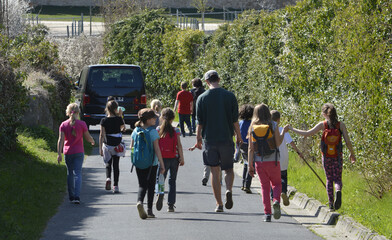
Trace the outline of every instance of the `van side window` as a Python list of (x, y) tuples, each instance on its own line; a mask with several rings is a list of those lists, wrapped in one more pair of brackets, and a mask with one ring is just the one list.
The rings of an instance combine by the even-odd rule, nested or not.
[(81, 74), (80, 76), (79, 83), (79, 89), (83, 89), (84, 86), (86, 82), (87, 72), (89, 72), (85, 69), (84, 69)]

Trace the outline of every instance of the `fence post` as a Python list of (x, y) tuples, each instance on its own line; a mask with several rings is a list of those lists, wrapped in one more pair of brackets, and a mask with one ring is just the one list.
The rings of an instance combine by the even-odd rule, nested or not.
[(90, 4), (90, 37), (92, 34), (92, 7)]
[(72, 31), (72, 38), (74, 35), (74, 22), (72, 22), (71, 30), (72, 28), (71, 33)]
[(69, 26), (67, 24), (67, 36), (69, 39)]
[(176, 13), (177, 23), (177, 28), (179, 25), (179, 11), (180, 10), (176, 9)]
[(38, 13), (36, 16), (36, 22), (38, 26)]
[(226, 20), (225, 7), (223, 5), (223, 16), (225, 22)]
[(83, 13), (81, 13), (81, 31), (79, 32), (83, 33), (84, 31), (83, 24), (84, 26), (83, 22), (84, 24), (83, 17)]

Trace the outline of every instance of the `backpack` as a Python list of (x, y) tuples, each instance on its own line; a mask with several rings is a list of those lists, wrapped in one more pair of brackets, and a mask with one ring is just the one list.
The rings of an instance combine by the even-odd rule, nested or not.
[(166, 134), (165, 137), (159, 139), (159, 145), (162, 156), (162, 158), (174, 158), (176, 157), (177, 149), (177, 135), (175, 129), (173, 129), (173, 137), (170, 137), (170, 134)]
[(133, 150), (131, 156), (131, 160), (133, 165), (140, 169), (146, 169), (153, 165), (154, 157), (154, 150), (151, 141), (150, 134), (150, 130), (148, 129), (144, 129), (140, 127), (136, 127), (135, 129), (136, 133), (136, 138), (135, 136)]
[[(277, 149), (274, 136), (272, 130), (271, 130), (269, 125), (263, 125), (265, 124), (261, 125), (257, 125), (253, 126), (254, 130), (252, 132), (253, 137), (256, 141), (256, 143), (257, 155), (261, 156), (262, 160), (264, 156), (267, 156), (277, 152)], [(257, 136), (255, 132), (256, 129), (261, 129), (261, 131), (266, 133), (262, 136)]]
[(335, 127), (336, 128), (329, 128), (328, 123), (327, 121), (324, 121), (324, 130), (322, 134), (321, 142), (320, 146), (322, 154), (326, 157), (331, 158), (335, 158), (342, 153), (342, 143), (341, 138), (340, 123), (339, 121)]

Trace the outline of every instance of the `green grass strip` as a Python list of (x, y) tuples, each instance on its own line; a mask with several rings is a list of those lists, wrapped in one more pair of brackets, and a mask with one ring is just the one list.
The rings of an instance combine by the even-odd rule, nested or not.
[[(389, 218), (392, 216), (392, 193), (390, 192), (384, 195), (384, 197), (380, 200), (376, 198), (366, 191), (368, 185), (362, 175), (356, 172), (344, 169), (342, 179), (343, 184), (342, 193), (342, 207), (337, 212), (351, 217), (356, 221), (362, 224), (368, 228), (385, 236), (389, 239), (392, 239), (392, 223)], [(318, 200), (323, 204), (328, 205), (328, 200), (326, 190), (315, 175), (303, 161), (297, 157), (294, 153), (290, 153), (290, 160), (288, 172), (288, 184), (296, 187), (299, 192), (305, 193), (310, 197)], [(325, 175), (321, 165), (321, 158), (318, 163), (309, 162), (312, 167), (325, 182)]]

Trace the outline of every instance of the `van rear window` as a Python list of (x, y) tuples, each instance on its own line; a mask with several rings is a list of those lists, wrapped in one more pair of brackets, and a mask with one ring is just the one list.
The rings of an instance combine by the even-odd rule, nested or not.
[(95, 68), (91, 69), (89, 76), (88, 85), (94, 88), (116, 88), (120, 87), (123, 88), (127, 88), (142, 87), (143, 85), (142, 77), (141, 72), (139, 68), (122, 68), (111, 67), (107, 68)]

